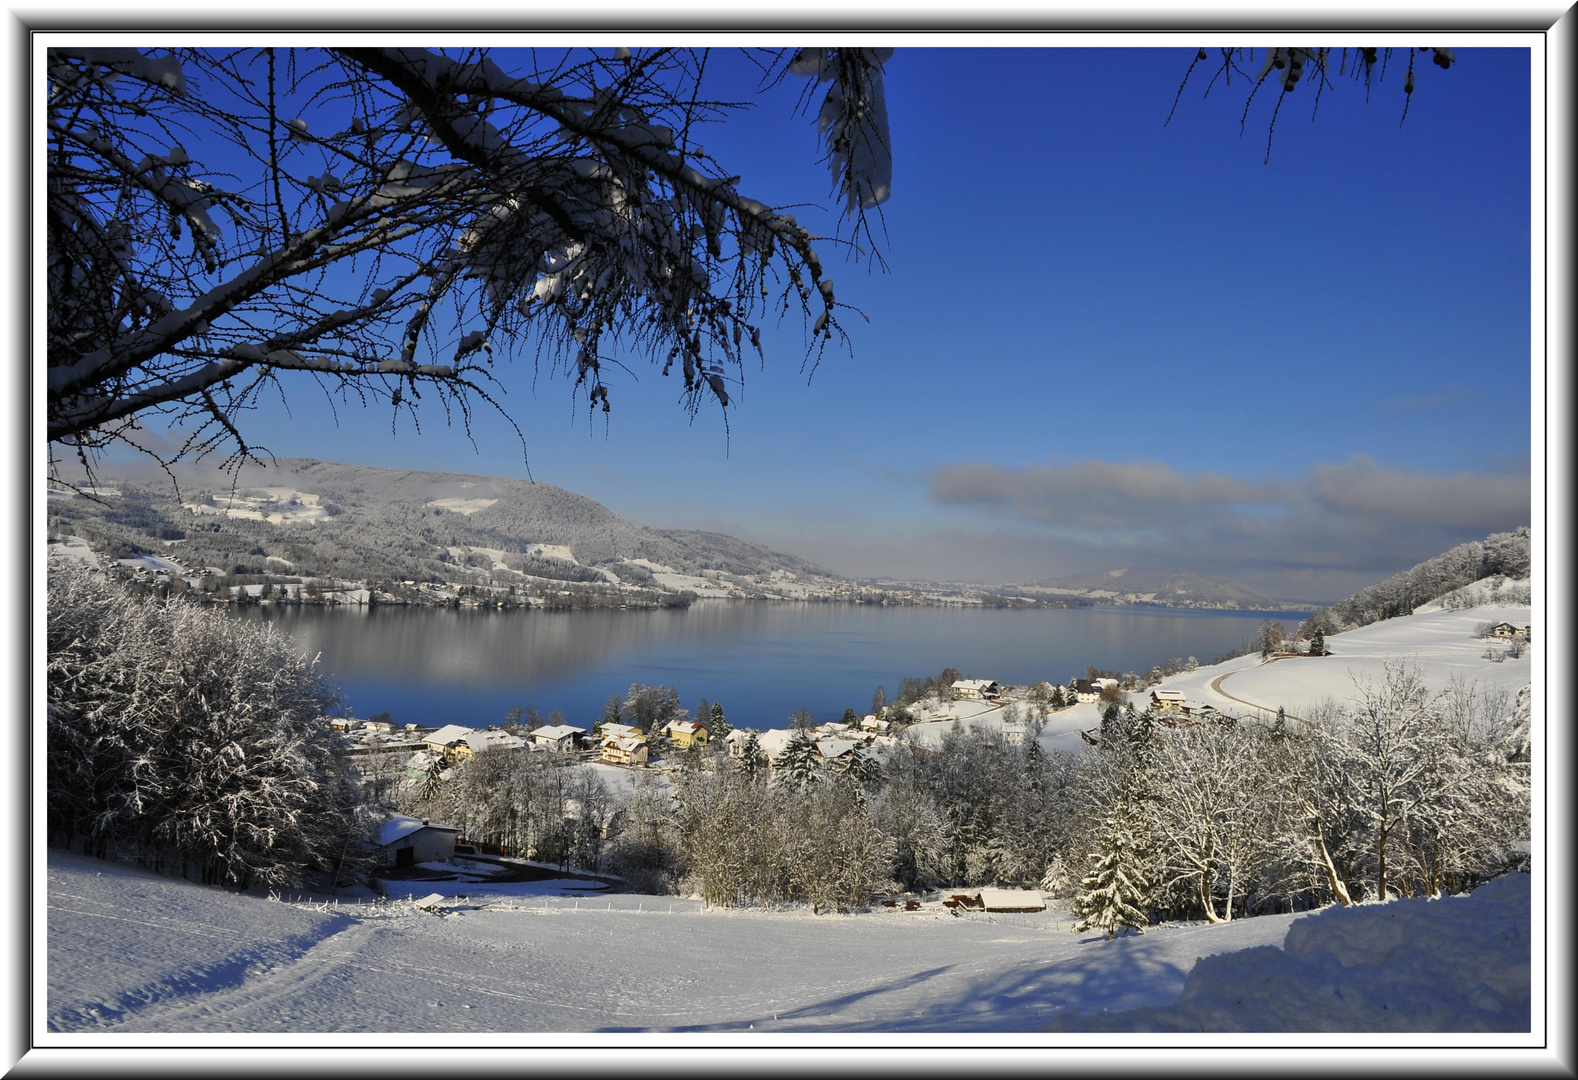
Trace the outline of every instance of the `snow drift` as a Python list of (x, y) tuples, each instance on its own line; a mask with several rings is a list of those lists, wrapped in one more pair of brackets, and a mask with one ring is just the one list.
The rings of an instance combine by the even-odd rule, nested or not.
[(1292, 923), (1282, 948), (1262, 946), (1202, 958), (1191, 971), (1178, 1001), (1170, 1007), (1057, 1017), (1048, 1031), (1241, 1032), (1527, 1032), (1531, 1028), (1530, 877), (1509, 873), (1466, 895), (1433, 901), (1417, 899), (1326, 910)]

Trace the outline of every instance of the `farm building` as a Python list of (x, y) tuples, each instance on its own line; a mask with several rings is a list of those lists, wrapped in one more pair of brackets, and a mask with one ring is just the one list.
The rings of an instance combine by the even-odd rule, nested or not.
[(1035, 912), (1045, 910), (1046, 904), (1040, 892), (1035, 890), (991, 888), (982, 888), (978, 895), (980, 906), (987, 912)]
[(447, 862), (453, 858), (456, 840), (461, 830), (445, 825), (433, 824), (429, 820), (407, 817), (392, 817), (381, 824), (377, 838), (377, 851), (380, 868), (395, 868), (430, 862)]

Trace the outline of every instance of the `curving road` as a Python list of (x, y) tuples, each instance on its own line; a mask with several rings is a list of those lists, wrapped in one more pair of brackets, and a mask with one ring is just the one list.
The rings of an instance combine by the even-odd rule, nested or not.
[[(1212, 691), (1233, 701), (1264, 712), (1275, 714), (1276, 708), (1243, 699), (1229, 693), (1222, 688), (1222, 683), (1234, 672), (1229, 672), (1218, 676), (1210, 682), (1209, 687)], [(1300, 718), (1284, 711), (1284, 716), (1290, 720), (1299, 720)], [(1266, 662), (1270, 663), (1277, 661), (1273, 659)]]

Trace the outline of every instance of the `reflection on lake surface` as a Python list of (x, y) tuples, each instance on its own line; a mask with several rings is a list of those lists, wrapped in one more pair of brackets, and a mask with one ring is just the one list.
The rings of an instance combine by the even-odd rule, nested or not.
[[(1143, 671), (1171, 657), (1195, 656), (1206, 663), (1251, 637), (1264, 614), (1100, 608), (1004, 610), (778, 602), (699, 601), (687, 609), (646, 611), (494, 612), (423, 608), (248, 608), (240, 617), (269, 622), (292, 636), (304, 651), (321, 656), (322, 666), (359, 717), (388, 711), (396, 722), (498, 724), (513, 704), (562, 710), (568, 722), (589, 727), (610, 693), (625, 691), (632, 682), (673, 684), (691, 709), (702, 696), (722, 703), (732, 724), (762, 728), (782, 726), (794, 708), (809, 707), (819, 720), (835, 719), (848, 706), (865, 713), (879, 683), (893, 695), (902, 677), (934, 675), (950, 665), (966, 676), (1021, 684), (1040, 679), (1065, 682), (1091, 664), (1118, 671)], [(1302, 613), (1274, 615), (1291, 629)]]

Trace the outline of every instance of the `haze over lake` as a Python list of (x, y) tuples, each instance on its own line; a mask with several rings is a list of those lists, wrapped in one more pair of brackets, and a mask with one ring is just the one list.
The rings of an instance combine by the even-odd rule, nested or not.
[(625, 692), (632, 682), (674, 685), (692, 710), (701, 697), (722, 703), (732, 724), (762, 729), (784, 726), (791, 711), (804, 705), (820, 720), (836, 719), (848, 706), (866, 712), (878, 684), (893, 695), (905, 676), (935, 675), (951, 665), (964, 676), (1021, 684), (1041, 679), (1064, 682), (1093, 664), (1109, 670), (1141, 672), (1170, 658), (1194, 656), (1206, 663), (1244, 642), (1268, 616), (1291, 628), (1305, 615), (1103, 607), (1019, 610), (766, 602), (699, 601), (687, 609), (649, 611), (491, 612), (427, 608), (242, 608), (242, 617), (271, 622), (315, 655), (358, 717), (388, 712), (397, 723), (486, 725), (502, 722), (511, 705), (561, 710), (569, 723), (589, 727), (611, 692)]

